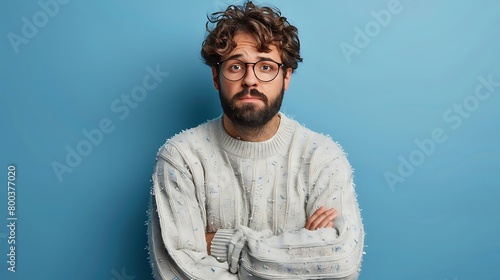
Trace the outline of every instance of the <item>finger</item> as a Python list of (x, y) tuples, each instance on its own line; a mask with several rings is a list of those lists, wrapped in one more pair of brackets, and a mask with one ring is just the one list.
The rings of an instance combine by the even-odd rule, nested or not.
[(316, 227), (315, 229), (324, 228), (328, 226), (328, 224), (332, 222), (332, 220), (328, 218), (326, 218), (320, 222)]
[(310, 229), (311, 225), (311, 223), (315, 220), (322, 214), (326, 211), (325, 207), (323, 206), (322, 206), (316, 210), (313, 214), (307, 221), (305, 227), (306, 229)]
[(337, 217), (337, 213), (335, 209), (333, 208), (327, 209), (323, 206), (321, 206), (308, 220), (306, 224), (305, 228), (311, 230), (315, 230), (315, 229), (327, 226), (328, 222), (336, 218)]
[(333, 217), (332, 220), (335, 220), (338, 216), (338, 212), (334, 209)]
[(337, 216), (335, 208), (331, 208), (326, 211), (320, 212), (322, 213), (316, 216), (314, 215), (309, 219), (307, 225), (306, 223), (306, 228), (310, 230), (315, 230), (315, 229), (323, 227), (327, 225), (329, 221), (332, 221)]
[(317, 225), (323, 218), (323, 215), (330, 209), (327, 209), (323, 206), (322, 206), (316, 210), (313, 214), (307, 221), (305, 228), (312, 230), (314, 230)]
[(333, 211), (329, 211), (330, 215), (329, 213), (328, 215), (323, 217), (323, 219), (319, 221), (320, 222), (316, 225), (315, 229), (323, 228), (328, 227), (328, 224), (333, 222), (337, 215), (336, 211), (333, 208)]

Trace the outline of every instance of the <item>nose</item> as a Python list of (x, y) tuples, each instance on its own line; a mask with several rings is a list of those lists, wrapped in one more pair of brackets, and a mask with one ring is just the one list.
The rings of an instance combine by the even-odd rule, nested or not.
[(248, 64), (247, 66), (247, 70), (242, 80), (242, 86), (247, 87), (256, 87), (259, 81), (256, 76), (254, 70), (254, 65), (256, 64)]

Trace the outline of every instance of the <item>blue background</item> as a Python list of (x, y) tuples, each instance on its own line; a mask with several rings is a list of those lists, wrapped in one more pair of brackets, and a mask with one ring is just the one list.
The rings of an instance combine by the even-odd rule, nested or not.
[[(53, 14), (43, 18), (43, 7), (36, 1), (1, 1), (0, 6), (0, 132), (0, 279), (151, 279), (147, 250), (146, 222), (151, 174), (157, 149), (173, 134), (220, 115), (217, 93), (212, 87), (210, 69), (202, 64), (199, 53), (207, 15), (236, 1), (134, 1), (130, 0), (74, 1), (52, 7)], [(300, 31), (304, 61), (294, 75), (282, 111), (314, 130), (329, 134), (342, 144), (355, 171), (357, 191), (366, 230), (366, 253), (360, 279), (496, 279), (500, 250), (499, 192), (500, 87), (494, 87), (487, 98), (473, 99), (480, 76), (500, 83), (500, 1), (419, 1), (401, 0), (395, 13), (381, 25), (371, 12), (387, 11), (390, 0), (364, 1), (279, 1), (263, 2), (277, 6)], [(7, 272), (7, 168), (11, 163), (17, 167), (17, 229), (16, 273)], [(55, 162), (66, 164), (67, 148), (76, 149), (86, 138), (82, 131), (94, 131), (105, 117), (112, 123), (113, 131), (105, 134), (79, 162), (59, 179), (51, 166)], [(169, 73), (126, 115), (111, 104), (124, 106), (121, 95), (130, 95), (133, 88), (141, 85), (149, 67)], [(10, 32), (23, 36), (24, 18), (41, 26), (18, 46), (9, 41)], [(356, 28), (372, 34), (350, 55), (344, 55), (342, 43), (356, 47)], [(440, 143), (429, 139), (436, 128), (443, 133)], [(455, 108), (465, 101), (468, 109), (461, 116)], [(411, 172), (397, 171), (406, 160)], [(428, 143), (426, 155), (415, 140)], [(399, 181), (387, 182), (388, 173), (399, 177)]]

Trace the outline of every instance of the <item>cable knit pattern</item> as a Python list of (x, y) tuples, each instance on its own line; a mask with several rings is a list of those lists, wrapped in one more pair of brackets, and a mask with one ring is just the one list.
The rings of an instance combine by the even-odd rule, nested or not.
[[(180, 279), (357, 279), (363, 252), (364, 232), (352, 179), (352, 170), (341, 148), (328, 137), (311, 131), (280, 113), (281, 122), (277, 132), (271, 139), (263, 142), (248, 142), (234, 139), (224, 131), (221, 117), (174, 136), (159, 151), (153, 179), (153, 192), (155, 196), (163, 243), (151, 244), (156, 247), (164, 247), (168, 253), (172, 271), (160, 275), (176, 274)], [(304, 229), (306, 221), (321, 205), (338, 210), (338, 217), (334, 222), (334, 228), (311, 231)], [(212, 256), (207, 255), (205, 232), (216, 232), (211, 246)]]

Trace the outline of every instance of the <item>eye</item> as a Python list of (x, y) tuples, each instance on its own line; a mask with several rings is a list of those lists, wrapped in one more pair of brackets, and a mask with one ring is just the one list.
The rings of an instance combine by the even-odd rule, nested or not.
[(234, 64), (236, 65), (231, 65), (230, 68), (231, 70), (236, 71), (241, 69), (242, 68), (241, 65)]
[(227, 64), (226, 69), (231, 72), (240, 72), (244, 70), (244, 65), (242, 63), (233, 61), (228, 61)]
[(269, 72), (274, 70), (274, 68), (272, 64), (262, 64), (260, 65), (259, 66), (259, 70), (263, 71), (264, 72)]

